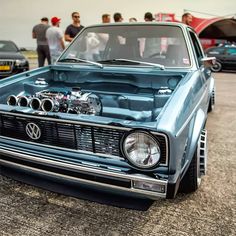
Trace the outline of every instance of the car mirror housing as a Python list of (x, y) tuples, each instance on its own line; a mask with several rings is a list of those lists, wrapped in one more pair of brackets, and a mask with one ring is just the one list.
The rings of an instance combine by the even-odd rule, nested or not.
[(19, 48), (20, 51), (27, 51), (27, 49), (23, 47)]
[(209, 68), (213, 66), (216, 62), (216, 58), (214, 57), (205, 57), (201, 59), (201, 61), (207, 69), (208, 68)]

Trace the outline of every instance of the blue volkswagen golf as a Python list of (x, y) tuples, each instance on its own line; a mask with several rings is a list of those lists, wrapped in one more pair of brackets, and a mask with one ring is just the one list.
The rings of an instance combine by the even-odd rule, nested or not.
[(108, 192), (115, 194), (148, 199), (167, 198), (174, 198), (179, 190), (188, 194), (198, 189), (203, 175), (206, 173), (207, 155), (207, 132), (205, 128), (208, 112), (214, 108), (215, 95), (214, 82), (210, 69), (214, 60), (205, 56), (198, 38), (193, 29), (180, 23), (131, 23), (94, 25), (83, 29), (58, 59), (55, 64), (13, 76), (0, 81), (0, 164), (2, 173), (25, 182), (51, 189), (47, 181), (34, 181), (35, 177), (42, 179), (50, 179), (58, 184), (66, 182), (76, 184), (82, 188)]

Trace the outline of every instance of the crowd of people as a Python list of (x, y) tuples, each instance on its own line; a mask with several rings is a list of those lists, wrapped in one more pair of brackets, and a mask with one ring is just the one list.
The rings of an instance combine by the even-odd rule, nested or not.
[(49, 24), (49, 20), (46, 16), (42, 18), (40, 23), (34, 26), (32, 32), (32, 37), (36, 39), (37, 41), (38, 66), (40, 67), (44, 66), (46, 59), (48, 64), (48, 65), (52, 64), (56, 61), (58, 57), (65, 48), (65, 42), (71, 42), (76, 35), (85, 27), (80, 24), (80, 16), (79, 12), (73, 12), (71, 15), (72, 19), (72, 23), (67, 27), (64, 33), (60, 26), (61, 19), (55, 16), (51, 18), (51, 27)]
[[(59, 56), (65, 48), (65, 42), (71, 42), (76, 35), (84, 28), (80, 21), (80, 12), (73, 12), (71, 15), (72, 19), (72, 22), (66, 29), (64, 33), (60, 26), (61, 19), (55, 16), (51, 18), (51, 27), (49, 24), (49, 20), (47, 17), (43, 17), (40, 23), (34, 26), (32, 32), (32, 37), (36, 39), (37, 45), (38, 62), (38, 66), (40, 67), (44, 66), (46, 61), (48, 65), (55, 63), (55, 62)], [(192, 16), (189, 12), (182, 15), (182, 23), (190, 25), (192, 21)], [(151, 12), (146, 12), (144, 15), (144, 21), (148, 22), (156, 20)], [(121, 13), (117, 12), (113, 14), (113, 20), (118, 23), (124, 20)], [(102, 23), (111, 23), (111, 14), (102, 14)], [(134, 17), (129, 18), (129, 22), (137, 22), (137, 19)]]

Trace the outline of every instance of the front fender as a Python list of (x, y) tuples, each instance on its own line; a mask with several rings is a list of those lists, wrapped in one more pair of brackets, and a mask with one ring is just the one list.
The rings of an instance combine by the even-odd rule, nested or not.
[(206, 117), (204, 111), (201, 109), (200, 108), (197, 112), (195, 117), (192, 122), (193, 122), (193, 129), (190, 129), (190, 133), (192, 130), (192, 133), (188, 136), (191, 137), (188, 147), (187, 156), (185, 162), (185, 163), (182, 168), (181, 178), (183, 177), (185, 173), (188, 168), (189, 164), (190, 164), (197, 146), (198, 144), (199, 138), (202, 130), (205, 126), (206, 121)]

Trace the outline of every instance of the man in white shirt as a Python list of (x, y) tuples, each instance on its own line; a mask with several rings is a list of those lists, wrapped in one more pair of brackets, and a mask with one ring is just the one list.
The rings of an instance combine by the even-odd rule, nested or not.
[(54, 63), (55, 63), (57, 59), (65, 48), (65, 45), (63, 39), (63, 35), (64, 37), (63, 31), (59, 28), (60, 22), (61, 19), (57, 17), (52, 17), (51, 20), (52, 26), (46, 30), (46, 37), (48, 42), (51, 58), (51, 62)]

